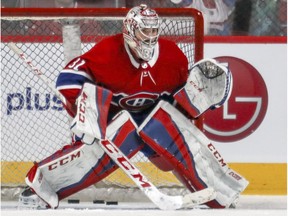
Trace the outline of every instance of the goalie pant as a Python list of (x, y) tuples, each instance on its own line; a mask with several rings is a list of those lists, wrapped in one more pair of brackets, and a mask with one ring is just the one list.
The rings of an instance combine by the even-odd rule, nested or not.
[[(229, 207), (238, 197), (241, 192), (247, 187), (248, 183), (244, 178), (233, 170), (229, 168), (215, 148), (201, 131), (189, 120), (171, 105), (165, 102), (160, 102), (154, 109), (138, 129), (127, 111), (122, 112), (107, 126), (107, 136), (122, 150), (124, 154), (130, 158), (143, 148), (144, 144), (149, 145), (156, 153), (149, 158), (156, 166), (164, 171), (172, 171), (179, 180), (192, 192), (200, 190), (209, 187), (213, 187), (217, 194), (215, 200), (208, 202), (206, 205), (212, 208), (220, 208)], [(45, 201), (53, 208), (58, 207), (58, 201), (100, 181), (118, 168), (114, 163), (103, 151), (97, 144), (89, 145), (78, 144), (64, 148), (46, 159), (35, 165), (29, 172), (26, 179), (26, 183)]]

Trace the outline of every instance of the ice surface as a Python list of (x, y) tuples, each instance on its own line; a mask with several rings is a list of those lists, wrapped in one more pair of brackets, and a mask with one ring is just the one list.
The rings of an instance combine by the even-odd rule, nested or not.
[(201, 210), (179, 211), (172, 211), (150, 210), (91, 210), (80, 210), (68, 209), (66, 210), (58, 210), (32, 211), (17, 211), (19, 212), (11, 211), (7, 211), (1, 212), (3, 216), (59, 216), (118, 216), (266, 216), (264, 215), (271, 216), (285, 216), (287, 215), (285, 211), (277, 210), (271, 210), (267, 211), (259, 210)]
[(78, 204), (69, 204), (66, 202), (61, 202), (58, 209), (54, 210), (21, 210), (17, 208), (17, 202), (1, 202), (1, 216), (81, 216), (153, 216), (267, 216), (287, 216), (287, 196), (242, 196), (236, 209), (223, 209), (219, 210), (205, 209), (195, 209), (171, 211), (163, 211), (156, 208), (154, 204), (150, 203), (119, 203), (118, 205), (96, 204), (86, 202)]

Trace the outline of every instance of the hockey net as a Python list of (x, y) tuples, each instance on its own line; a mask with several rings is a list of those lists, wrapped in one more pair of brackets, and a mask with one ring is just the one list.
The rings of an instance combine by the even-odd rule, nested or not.
[[(1, 139), (1, 171), (2, 199), (14, 199), (25, 184), (24, 179), (27, 172), (34, 162), (43, 159), (70, 142), (69, 121), (67, 115), (60, 102), (48, 87), (23, 64), (19, 57), (12, 52), (6, 44), (14, 41), (18, 47), (25, 52), (53, 83), (60, 71), (70, 59), (87, 51), (104, 37), (122, 32), (122, 21), (129, 9), (37, 9), (2, 9), (1, 26), (1, 111), (1, 124), (2, 128)], [(158, 9), (157, 11), (161, 19), (162, 32), (161, 36), (173, 41), (180, 47), (189, 60), (189, 68), (197, 61), (203, 58), (203, 21), (201, 13), (193, 9)], [(150, 163), (139, 153), (132, 160), (139, 168), (157, 187), (167, 188), (171, 191), (183, 187), (170, 172), (165, 173), (160, 171)], [(135, 187), (134, 183), (119, 169), (96, 186), (96, 188), (105, 188), (107, 197), (113, 188), (122, 188), (126, 191)]]

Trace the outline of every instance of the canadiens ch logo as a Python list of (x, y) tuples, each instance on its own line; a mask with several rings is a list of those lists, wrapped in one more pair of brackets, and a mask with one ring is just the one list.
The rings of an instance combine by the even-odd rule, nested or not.
[(215, 141), (226, 142), (232, 142), (240, 140), (254, 133), (261, 124), (266, 114), (268, 103), (268, 94), (265, 82), (259, 72), (249, 63), (241, 59), (229, 56), (215, 58), (220, 62), (227, 62), (231, 70), (233, 78), (233, 87), (231, 95), (228, 101), (220, 108), (212, 111), (208, 111), (205, 115), (204, 126), (205, 134), (211, 139)]
[(153, 105), (159, 97), (159, 94), (143, 92), (141, 92), (136, 94), (135, 94), (124, 97), (119, 100), (119, 104), (123, 109), (127, 109), (127, 110), (136, 112), (139, 111), (146, 109)]

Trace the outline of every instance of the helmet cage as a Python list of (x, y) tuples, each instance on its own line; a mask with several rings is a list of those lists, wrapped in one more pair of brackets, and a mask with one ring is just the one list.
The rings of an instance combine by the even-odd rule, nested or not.
[(154, 46), (158, 41), (159, 35), (158, 31), (160, 30), (157, 28), (139, 28), (136, 30), (138, 30), (140, 34), (139, 33), (137, 37), (136, 35), (134, 36), (141, 40), (141, 42), (149, 46)]

